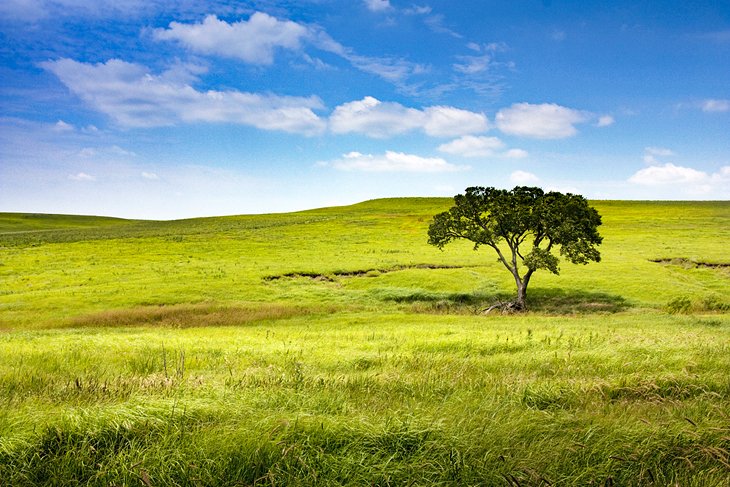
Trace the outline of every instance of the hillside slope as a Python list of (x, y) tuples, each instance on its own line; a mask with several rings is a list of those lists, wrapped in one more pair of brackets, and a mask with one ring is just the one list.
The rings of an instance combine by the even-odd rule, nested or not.
[[(426, 311), (436, 303), (463, 313), (463, 304), (484, 305), (514, 292), (510, 277), (486, 248), (474, 253), (468, 243), (458, 243), (440, 251), (426, 243), (426, 231), (432, 215), (449, 207), (448, 198), (398, 198), (368, 201), (356, 205), (282, 214), (250, 215), (170, 221), (134, 221), (87, 217), (0, 214), (0, 305), (2, 326), (55, 326), (75, 316), (112, 309), (205, 302), (230, 303), (283, 302), (293, 304), (397, 309), (418, 304)], [(727, 295), (728, 275), (726, 244), (730, 239), (730, 202), (601, 202), (593, 203), (603, 217), (603, 262), (586, 266), (562, 265), (560, 277), (537, 272), (528, 297), (534, 310), (563, 312), (596, 310), (613, 311), (638, 307), (661, 307), (678, 298), (710, 303)]]

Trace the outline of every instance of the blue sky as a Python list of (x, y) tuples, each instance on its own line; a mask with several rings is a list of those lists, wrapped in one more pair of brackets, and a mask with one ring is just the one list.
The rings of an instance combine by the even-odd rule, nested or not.
[(0, 16), (0, 211), (90, 214), (163, 219), (213, 215), (289, 211), (394, 196), (451, 196), (472, 185), (504, 187), (535, 185), (598, 199), (730, 199), (730, 1), (446, 1), (348, 0), (204, 2), (159, 0), (2, 0)]

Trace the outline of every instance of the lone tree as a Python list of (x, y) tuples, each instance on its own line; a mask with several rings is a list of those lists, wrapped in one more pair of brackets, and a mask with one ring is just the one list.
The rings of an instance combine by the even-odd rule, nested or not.
[(557, 250), (568, 261), (575, 264), (586, 264), (590, 261), (600, 262), (600, 254), (596, 247), (603, 241), (597, 230), (602, 220), (597, 211), (589, 205), (585, 197), (568, 193), (546, 192), (536, 187), (516, 187), (510, 191), (488, 187), (471, 187), (466, 189), (465, 194), (454, 196), (455, 205), (448, 211), (435, 215), (428, 231), (429, 243), (442, 249), (449, 241), (464, 239), (474, 242), (474, 251), (483, 245), (491, 247), (498, 254), (498, 259), (514, 277), (517, 288), (516, 300), (506, 306), (510, 309), (521, 310), (526, 309), (527, 288), (533, 273), (539, 269), (546, 269), (555, 274), (559, 274), (559, 258), (553, 253)]

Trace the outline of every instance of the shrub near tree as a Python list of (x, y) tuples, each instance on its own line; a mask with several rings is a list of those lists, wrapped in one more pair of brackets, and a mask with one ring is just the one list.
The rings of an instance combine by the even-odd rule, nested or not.
[(496, 252), (498, 259), (514, 277), (517, 289), (515, 301), (503, 305), (505, 309), (526, 310), (527, 289), (535, 270), (544, 269), (559, 275), (559, 256), (574, 264), (586, 264), (591, 261), (600, 262), (600, 254), (596, 247), (601, 244), (602, 239), (597, 230), (601, 223), (601, 218), (597, 211), (589, 205), (585, 197), (568, 193), (546, 192), (536, 187), (516, 187), (510, 191), (488, 187), (470, 187), (462, 194), (454, 196), (454, 206), (446, 212), (435, 215), (428, 231), (429, 243), (442, 249), (450, 241), (464, 239), (474, 243), (474, 250), (478, 250), (480, 246), (489, 246)]

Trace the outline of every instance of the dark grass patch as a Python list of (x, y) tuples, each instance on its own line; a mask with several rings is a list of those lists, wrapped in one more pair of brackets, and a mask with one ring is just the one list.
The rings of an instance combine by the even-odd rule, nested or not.
[(333, 282), (336, 277), (375, 277), (382, 274), (410, 269), (459, 269), (467, 266), (444, 265), (434, 264), (417, 264), (413, 265), (402, 265), (385, 268), (375, 268), (356, 270), (336, 270), (329, 273), (324, 273), (308, 271), (295, 271), (287, 273), (262, 277), (264, 281), (273, 281), (288, 278), (306, 278), (314, 280)]
[(672, 265), (682, 267), (686, 269), (697, 268), (706, 268), (717, 269), (730, 268), (730, 263), (718, 262), (714, 263), (697, 261), (685, 258), (659, 258), (655, 259), (649, 259), (651, 262), (666, 265)]
[(617, 313), (626, 310), (631, 306), (624, 297), (608, 293), (574, 290), (567, 290), (547, 288), (534, 288), (529, 290), (528, 299), (528, 310), (545, 314), (554, 314), (559, 315), (570, 314)]
[[(530, 289), (527, 301), (527, 311), (550, 315), (590, 314), (603, 313), (616, 313), (624, 311), (630, 307), (630, 303), (622, 296), (596, 292), (542, 288)], [(505, 293), (490, 294), (482, 293), (436, 293), (417, 290), (409, 292), (403, 290), (382, 295), (380, 299), (402, 303), (412, 303), (411, 311), (417, 313), (450, 314), (477, 314), (484, 313), (490, 306), (500, 303), (507, 303), (514, 299), (513, 295)]]

